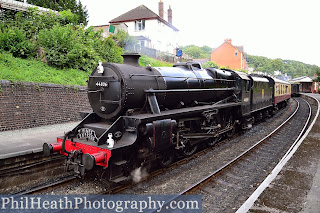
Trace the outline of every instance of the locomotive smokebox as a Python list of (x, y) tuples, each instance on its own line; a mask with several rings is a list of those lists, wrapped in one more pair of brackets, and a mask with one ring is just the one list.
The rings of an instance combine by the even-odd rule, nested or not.
[(122, 55), (123, 59), (124, 59), (123, 63), (126, 64), (134, 66), (140, 66), (139, 63), (139, 59), (141, 55), (137, 53), (126, 53)]

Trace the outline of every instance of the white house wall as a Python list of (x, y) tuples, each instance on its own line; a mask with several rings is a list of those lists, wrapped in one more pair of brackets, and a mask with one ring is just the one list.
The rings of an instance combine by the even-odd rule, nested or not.
[(129, 35), (134, 36), (143, 36), (149, 38), (151, 41), (151, 48), (153, 48), (159, 50), (163, 52), (166, 52), (174, 54), (175, 53), (175, 49), (178, 47), (177, 42), (177, 32), (163, 23), (155, 19), (153, 20), (145, 20), (145, 29), (140, 31), (139, 30), (135, 30), (135, 22), (126, 22), (126, 23), (128, 27), (128, 31)]

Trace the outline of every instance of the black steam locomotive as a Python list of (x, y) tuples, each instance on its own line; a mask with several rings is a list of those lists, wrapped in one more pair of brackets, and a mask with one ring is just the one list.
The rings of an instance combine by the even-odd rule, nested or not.
[(187, 156), (194, 154), (201, 143), (211, 147), (222, 137), (231, 137), (237, 128), (248, 129), (255, 120), (272, 114), (276, 106), (274, 94), (275, 82), (271, 77), (263, 76), (251, 76), (241, 72), (211, 68), (202, 68), (200, 64), (192, 62), (178, 63), (170, 67), (142, 67), (138, 65), (139, 54), (125, 54), (123, 64), (105, 63), (99, 65), (88, 78), (88, 96), (93, 112), (86, 115), (80, 123), (63, 137), (57, 138), (57, 143), (43, 145), (43, 152), (48, 155), (53, 152), (59, 152), (67, 156), (67, 166), (74, 169), (77, 175), (82, 176), (96, 165), (108, 168), (111, 181), (118, 182), (128, 179), (132, 170), (141, 166), (148, 162), (157, 160), (162, 167), (171, 164), (177, 154)]

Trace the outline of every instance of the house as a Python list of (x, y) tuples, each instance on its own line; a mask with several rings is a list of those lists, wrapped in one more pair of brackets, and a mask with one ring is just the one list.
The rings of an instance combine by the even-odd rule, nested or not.
[(306, 76), (302, 76), (302, 77), (295, 78), (290, 80), (289, 82), (292, 84), (299, 84), (299, 91), (302, 92), (308, 93), (313, 92), (317, 92), (318, 90), (316, 82), (313, 82), (312, 78)]
[(280, 80), (286, 81), (287, 82), (293, 78), (286, 73), (282, 74), (281, 71), (277, 70), (275, 71), (274, 72), (273, 76), (276, 76), (274, 77)]
[(176, 48), (178, 47), (177, 42), (178, 35), (177, 34), (179, 30), (173, 26), (172, 21), (172, 10), (170, 6), (167, 13), (168, 15), (167, 20), (165, 20), (164, 13), (164, 8), (162, 0), (160, 0), (159, 5), (159, 15), (154, 12), (144, 5), (141, 5), (113, 19), (109, 22), (111, 25), (115, 25), (123, 23), (128, 26), (127, 30), (128, 30), (129, 35), (134, 36), (139, 43), (141, 48), (148, 48), (167, 53), (175, 54)]
[(212, 53), (211, 54), (211, 61), (213, 61), (219, 66), (223, 66), (232, 69), (237, 69), (248, 70), (248, 67), (246, 59), (246, 54), (244, 50), (243, 46), (236, 46), (232, 45), (232, 40), (230, 39), (225, 39), (224, 43), (217, 48), (213, 49)]

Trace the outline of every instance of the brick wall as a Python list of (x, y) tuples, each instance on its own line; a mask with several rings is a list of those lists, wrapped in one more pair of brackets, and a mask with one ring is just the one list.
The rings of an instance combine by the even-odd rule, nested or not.
[(81, 119), (79, 112), (91, 109), (87, 96), (86, 87), (69, 87), (60, 85), (48, 84), (22, 83), (10, 83), (12, 82), (2, 80), (0, 83), (0, 131), (4, 131), (46, 125), (79, 120)]

